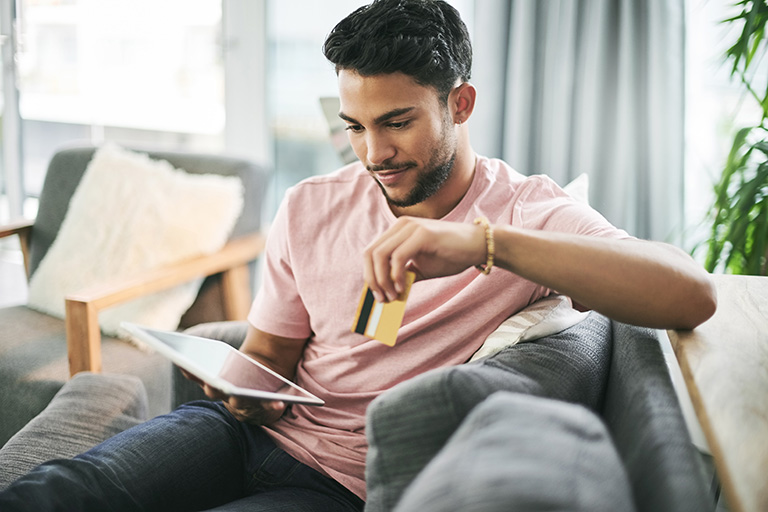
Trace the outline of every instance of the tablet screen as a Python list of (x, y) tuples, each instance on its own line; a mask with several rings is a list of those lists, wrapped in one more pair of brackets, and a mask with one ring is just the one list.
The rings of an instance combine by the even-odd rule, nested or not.
[(154, 348), (179, 366), (211, 385), (228, 394), (314, 405), (322, 405), (323, 401), (224, 342), (188, 335), (183, 333), (155, 330), (124, 322), (122, 326), (130, 333)]

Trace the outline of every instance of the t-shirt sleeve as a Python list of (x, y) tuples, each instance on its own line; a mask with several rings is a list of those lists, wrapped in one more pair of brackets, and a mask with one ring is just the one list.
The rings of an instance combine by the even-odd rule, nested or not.
[(585, 203), (572, 198), (551, 179), (543, 175), (538, 175), (527, 178), (519, 188), (513, 211), (513, 224), (532, 229), (585, 235), (618, 239), (624, 239), (633, 238), (625, 231), (614, 226), (597, 211)]
[(311, 333), (308, 313), (301, 298), (293, 272), (291, 261), (291, 245), (290, 234), (291, 212), (289, 192), (279, 207), (268, 234), (265, 249), (262, 259), (262, 270), (259, 288), (248, 316), (248, 320), (255, 328), (274, 335), (292, 338), (308, 338)]
[[(535, 175), (525, 179), (516, 192), (512, 214), (512, 224), (523, 228), (617, 239), (633, 239), (627, 232), (614, 226), (598, 212), (587, 204), (571, 197), (550, 178), (543, 175)], [(533, 295), (534, 299), (558, 292), (537, 284), (537, 290)]]

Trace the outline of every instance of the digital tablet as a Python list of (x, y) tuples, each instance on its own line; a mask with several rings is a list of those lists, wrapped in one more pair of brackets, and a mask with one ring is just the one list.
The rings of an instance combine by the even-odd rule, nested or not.
[(154, 349), (181, 368), (215, 388), (228, 395), (311, 405), (323, 405), (324, 401), (224, 342), (175, 332), (157, 330), (123, 321), (120, 325), (132, 336)]

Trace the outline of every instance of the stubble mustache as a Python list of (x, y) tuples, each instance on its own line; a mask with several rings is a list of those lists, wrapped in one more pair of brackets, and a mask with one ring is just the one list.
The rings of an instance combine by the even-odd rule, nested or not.
[(374, 165), (366, 166), (366, 169), (370, 172), (395, 171), (402, 170), (408, 168), (417, 166), (416, 162), (403, 162), (405, 163), (396, 164), (386, 163), (379, 165)]

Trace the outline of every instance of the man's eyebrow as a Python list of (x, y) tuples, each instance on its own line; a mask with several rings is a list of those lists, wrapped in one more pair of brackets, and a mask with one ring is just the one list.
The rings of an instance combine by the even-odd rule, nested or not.
[[(393, 118), (407, 113), (415, 109), (415, 107), (405, 107), (403, 108), (394, 109), (381, 115), (374, 119), (374, 124), (380, 124), (389, 120)], [(360, 124), (358, 121), (342, 112), (339, 112), (338, 116), (345, 121), (352, 124)]]

